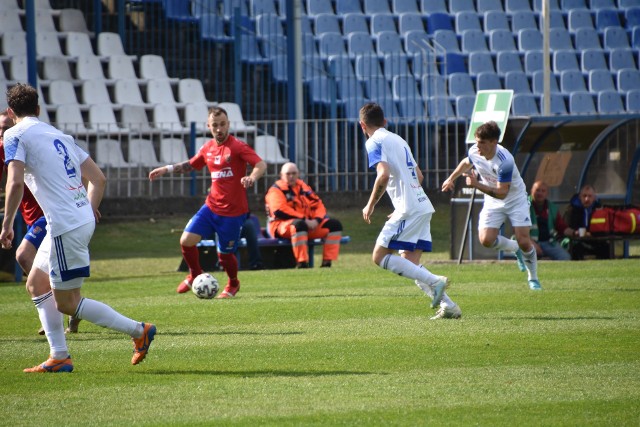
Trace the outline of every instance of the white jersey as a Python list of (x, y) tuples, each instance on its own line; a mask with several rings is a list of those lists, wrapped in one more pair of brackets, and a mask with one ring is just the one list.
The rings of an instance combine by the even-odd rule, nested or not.
[(34, 117), (25, 117), (21, 122), (5, 132), (4, 137), (5, 156), (7, 166), (13, 159), (25, 163), (25, 183), (31, 191), (45, 214), (48, 232), (55, 237), (95, 220), (94, 213), (88, 198), (86, 189), (82, 183), (80, 165), (88, 158), (88, 154), (76, 145), (72, 137), (63, 133), (54, 127), (41, 121)]
[(522, 203), (522, 198), (526, 199), (526, 187), (515, 164), (515, 161), (511, 153), (505, 148), (498, 144), (496, 152), (493, 158), (489, 160), (479, 154), (476, 143), (469, 149), (468, 156), (470, 161), (475, 167), (483, 182), (487, 185), (493, 187), (497, 187), (498, 182), (506, 183), (510, 183), (509, 191), (505, 199), (498, 199), (485, 194), (485, 205), (492, 207), (500, 207), (508, 205), (513, 202)]
[(416, 172), (417, 164), (407, 143), (399, 136), (383, 128), (378, 128), (366, 142), (366, 147), (368, 155), (369, 167), (373, 168), (379, 162), (386, 162), (390, 169), (390, 176), (386, 190), (392, 201), (396, 214), (408, 214), (431, 213), (435, 211), (420, 182)]

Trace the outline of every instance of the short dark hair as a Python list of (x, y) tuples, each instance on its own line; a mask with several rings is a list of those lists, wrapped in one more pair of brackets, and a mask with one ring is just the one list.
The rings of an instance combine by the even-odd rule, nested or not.
[(501, 132), (500, 128), (495, 121), (488, 121), (477, 128), (475, 132), (475, 137), (482, 140), (499, 140)]
[(8, 107), (11, 108), (17, 117), (23, 117), (32, 115), (36, 117), (38, 110), (38, 94), (36, 89), (28, 84), (19, 83), (8, 89), (6, 94)]
[(211, 116), (217, 116), (223, 114), (228, 118), (228, 114), (226, 110), (224, 108), (218, 107), (210, 107), (208, 111), (208, 117)]
[(384, 113), (382, 108), (379, 104), (375, 103), (366, 103), (360, 110), (360, 120), (370, 127), (384, 127), (385, 122)]

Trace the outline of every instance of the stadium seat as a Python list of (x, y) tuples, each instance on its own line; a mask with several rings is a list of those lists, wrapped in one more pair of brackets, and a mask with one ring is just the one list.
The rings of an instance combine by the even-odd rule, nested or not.
[[(559, 10), (560, 8), (559, 3), (558, 5), (558, 0), (546, 0), (544, 1), (548, 1), (549, 10), (553, 11), (555, 10)], [(533, 0), (533, 10), (536, 12), (542, 12), (542, 4), (543, 0)]]
[(346, 37), (349, 33), (358, 32), (370, 33), (369, 27), (367, 21), (367, 19), (365, 15), (361, 13), (348, 13), (343, 16), (343, 33)]
[(631, 35), (631, 42), (632, 48), (636, 49), (640, 49), (640, 25), (633, 27)]
[(637, 69), (636, 61), (634, 57), (634, 53), (633, 50), (625, 48), (621, 48), (619, 49), (613, 49), (609, 51), (609, 68), (612, 73), (614, 73), (622, 69), (629, 68), (633, 68)]
[(376, 50), (379, 57), (383, 57), (387, 54), (395, 54), (403, 52), (403, 48), (401, 39), (399, 35), (395, 32), (387, 31), (383, 31), (375, 34), (376, 44)]
[(99, 139), (96, 143), (96, 164), (102, 168), (109, 167), (119, 168), (128, 167), (131, 166), (124, 158), (120, 141), (113, 139)]
[(623, 92), (627, 92), (627, 91), (640, 88), (640, 71), (636, 69), (629, 68), (618, 70), (617, 75), (617, 85), (618, 91)]
[(82, 134), (94, 134), (96, 133), (87, 129), (78, 104), (69, 104), (67, 105), (58, 106), (55, 110), (56, 125), (66, 133), (73, 135)]
[(36, 8), (35, 15), (35, 25), (39, 32), (57, 32), (57, 27), (56, 29), (53, 16), (53, 12), (50, 8), (48, 9), (40, 9)]
[(363, 0), (363, 11), (365, 14), (372, 15), (380, 13), (391, 13), (388, 0)]
[(578, 91), (570, 93), (569, 98), (569, 112), (572, 114), (596, 114), (596, 110), (592, 95), (588, 92), (584, 91)]
[(493, 53), (508, 52), (517, 52), (518, 50), (515, 43), (512, 31), (500, 30), (492, 30), (489, 35), (489, 44), (490, 48)]
[[(531, 78), (532, 82), (532, 89), (533, 93), (538, 94), (544, 94), (544, 70), (540, 70), (533, 73)], [(560, 91), (556, 77), (551, 72), (549, 77), (550, 87), (550, 93), (560, 93)]]
[(362, 9), (359, 0), (336, 0), (336, 15), (342, 16), (347, 13), (362, 13)]
[(184, 126), (180, 120), (178, 112), (175, 106), (170, 104), (158, 104), (153, 107), (152, 117), (152, 123), (155, 128), (166, 133), (179, 134), (185, 134), (189, 132), (189, 129)]
[(379, 59), (376, 55), (358, 55), (355, 59), (355, 75), (359, 80), (364, 81), (372, 77), (378, 77), (383, 76), (383, 73)]
[(18, 9), (8, 9), (4, 10), (0, 10), (0, 26), (5, 34), (17, 32), (20, 33), (24, 32), (24, 28), (22, 26)]
[(81, 99), (82, 103), (86, 105), (95, 104), (111, 104), (112, 102), (110, 98), (108, 90), (106, 85), (103, 80), (87, 80), (83, 82), (81, 88)]
[(309, 93), (313, 102), (329, 105), (337, 99), (337, 88), (334, 80), (330, 79), (323, 75), (314, 75), (309, 81)]
[(255, 65), (263, 65), (269, 63), (269, 58), (265, 57), (260, 48), (257, 36), (253, 32), (242, 30), (239, 35), (236, 35), (236, 41), (239, 37), (240, 43), (240, 60), (245, 63)]
[(66, 58), (59, 56), (46, 56), (43, 60), (43, 79), (52, 81), (57, 80), (66, 80), (71, 81), (73, 80), (70, 69), (69, 64)]
[(364, 81), (367, 98), (380, 102), (385, 99), (393, 99), (393, 95), (390, 84), (385, 78), (381, 76), (382, 77), (372, 77)]
[(496, 70), (498, 74), (503, 75), (510, 71), (524, 71), (518, 52), (506, 51), (503, 52), (499, 52), (496, 59)]
[(333, 55), (328, 58), (327, 65), (328, 70), (331, 75), (338, 79), (351, 77), (355, 77), (354, 69), (351, 60), (348, 56), (337, 55)]
[(484, 12), (484, 32), (489, 35), (492, 30), (498, 30), (498, 29), (510, 31), (511, 30), (509, 22), (509, 18), (504, 11), (497, 10), (492, 10)]
[(88, 120), (90, 128), (101, 134), (119, 134), (123, 133), (124, 129), (120, 127), (118, 120), (117, 120), (113, 109), (110, 104), (93, 104), (89, 106)]
[(203, 102), (190, 102), (185, 104), (184, 109), (184, 117), (186, 125), (190, 128), (192, 123), (194, 123), (196, 132), (202, 133), (206, 133), (208, 130), (207, 126), (208, 114), (208, 104)]
[(475, 103), (475, 95), (462, 95), (456, 97), (456, 114), (458, 117), (467, 118), (467, 119), (471, 117)]
[(399, 0), (392, 0), (391, 5), (392, 12), (397, 15), (400, 15), (404, 13), (419, 13), (420, 11), (419, 7), (417, 2), (413, 1)]
[(586, 0), (560, 0), (561, 2), (561, 9), (566, 12), (567, 12), (573, 9), (586, 9), (587, 7)]
[(236, 103), (230, 102), (222, 102), (217, 105), (226, 111), (229, 119), (230, 125), (230, 130), (233, 132), (238, 132), (247, 133), (256, 132), (257, 128), (253, 125), (249, 125), (245, 122), (240, 105)]
[(518, 32), (518, 47), (521, 52), (527, 52), (532, 50), (541, 51), (543, 48), (543, 37), (541, 32), (537, 30), (533, 29), (523, 29)]
[(624, 113), (625, 109), (620, 95), (617, 91), (613, 90), (606, 90), (598, 92), (597, 101), (598, 112), (602, 114), (615, 114)]
[(589, 72), (589, 91), (595, 93), (605, 90), (616, 90), (616, 88), (613, 77), (608, 69), (595, 69), (590, 71)]
[(449, 92), (450, 96), (455, 97), (463, 95), (473, 95), (476, 93), (472, 79), (468, 73), (454, 73), (448, 76), (448, 82)]
[[(284, 36), (284, 32), (282, 24), (280, 17), (276, 14), (272, 13), (262, 14), (256, 16), (255, 26), (256, 28), (256, 33), (259, 37), (264, 39), (269, 38), (275, 36)], [(337, 32), (341, 32), (339, 26), (337, 28)], [(327, 14), (321, 14), (325, 16)]]
[(469, 54), (468, 60), (469, 72), (472, 76), (482, 72), (495, 72), (496, 70), (494, 64), (493, 59), (490, 53), (486, 52), (473, 52)]
[(610, 50), (613, 49), (630, 48), (630, 45), (626, 30), (621, 27), (608, 27), (604, 29), (603, 43), (603, 47)]
[(531, 6), (529, 0), (506, 0), (505, 5), (505, 12), (512, 14), (518, 11), (531, 11)]
[(169, 20), (187, 24), (194, 24), (198, 22), (198, 18), (194, 17), (191, 13), (190, 3), (182, 0), (162, 0), (165, 17)]
[(536, 15), (533, 11), (520, 10), (515, 12), (511, 15), (511, 24), (512, 32), (516, 34), (523, 29), (531, 29), (538, 30), (538, 25), (536, 21)]
[(182, 139), (176, 138), (164, 138), (160, 140), (160, 153), (159, 160), (164, 164), (173, 164), (182, 162), (190, 158), (189, 157), (185, 145)]
[(524, 93), (515, 93), (513, 97), (512, 104), (512, 111), (513, 115), (518, 116), (535, 116), (539, 114), (538, 106), (537, 105), (535, 96), (531, 94)]
[(476, 9), (479, 14), (485, 13), (491, 11), (503, 11), (502, 0), (477, 0)]
[[(347, 55), (347, 50), (344, 43), (342, 36), (338, 33), (324, 33), (319, 36), (319, 51), (321, 58), (326, 60), (329, 56), (334, 55)], [(363, 34), (361, 33), (353, 33), (348, 35), (352, 37), (352, 34)]]
[(80, 32), (68, 32), (66, 37), (66, 41), (65, 48), (67, 56), (75, 57), (77, 58), (81, 57), (94, 56), (94, 53), (90, 38), (88, 33)]
[(626, 108), (628, 112), (640, 112), (640, 89), (636, 89), (626, 92)]
[(461, 52), (455, 32), (451, 30), (440, 29), (435, 31), (433, 35), (433, 39), (436, 45), (436, 50), (440, 52), (444, 50), (444, 52), (455, 52), (459, 53)]
[(583, 73), (588, 73), (592, 70), (609, 70), (607, 62), (605, 55), (603, 51), (599, 49), (586, 49), (582, 50), (581, 57), (581, 69)]
[(404, 99), (420, 98), (420, 92), (416, 80), (411, 76), (403, 75), (405, 76), (397, 76), (393, 77), (391, 86), (393, 95), (393, 99), (398, 102)]
[(130, 105), (145, 106), (146, 102), (144, 101), (137, 81), (128, 79), (119, 79), (115, 81), (114, 88), (114, 101), (119, 104), (125, 105), (126, 104)]
[(203, 85), (201, 80), (197, 79), (190, 78), (186, 78), (180, 80), (178, 84), (178, 101), (182, 103), (193, 102), (206, 103), (212, 105), (215, 104), (208, 100), (205, 94)]
[[(321, 13), (314, 16), (314, 24), (315, 34), (318, 38), (321, 34), (328, 33), (335, 33), (342, 34), (339, 20), (337, 15), (333, 14), (325, 13)], [(280, 27), (282, 31), (282, 27), (280, 26)]]
[(458, 34), (462, 34), (465, 30), (477, 30), (482, 31), (482, 28), (479, 15), (474, 11), (463, 11), (455, 13), (455, 29)]
[(349, 76), (341, 79), (337, 81), (337, 87), (339, 98), (343, 101), (350, 98), (364, 98), (364, 91), (363, 87), (362, 82), (358, 80), (355, 76)]
[(370, 31), (372, 36), (375, 37), (379, 33), (384, 31), (397, 32), (395, 21), (395, 17), (390, 13), (376, 13), (371, 16), (370, 23)]
[(413, 76), (409, 66), (409, 60), (406, 54), (400, 53), (390, 53), (383, 56), (383, 64), (384, 74), (387, 79), (390, 80), (395, 76), (404, 75), (409, 75)]
[(427, 18), (427, 31), (431, 34), (435, 34), (436, 31), (440, 30), (444, 30), (453, 31), (454, 29), (452, 24), (451, 17), (448, 13), (434, 12), (429, 11), (423, 13), (428, 13)]
[(147, 103), (152, 104), (164, 104), (175, 105), (177, 104), (169, 81), (164, 79), (155, 79), (147, 81), (146, 99)]
[(270, 135), (260, 135), (255, 137), (255, 151), (265, 162), (272, 164), (282, 164), (288, 162), (289, 158), (283, 157), (281, 147), (285, 145), (274, 136)]
[[(566, 30), (565, 22), (564, 21), (563, 12), (559, 11), (552, 10), (549, 14), (549, 18), (550, 22), (549, 27), (552, 28), (558, 28), (564, 30)], [(544, 28), (544, 20), (542, 16), (540, 19), (540, 28)]]
[(211, 13), (200, 15), (199, 20), (200, 36), (202, 40), (223, 43), (231, 42), (233, 39), (228, 33), (224, 17), (220, 15)]
[(568, 11), (567, 25), (570, 32), (575, 33), (579, 29), (585, 28), (590, 29), (594, 29), (594, 24), (591, 16), (591, 12), (587, 9), (573, 9)]
[(440, 96), (447, 97), (446, 83), (446, 79), (444, 76), (434, 75), (424, 75), (421, 80), (421, 95), (424, 100), (428, 100), (434, 96)]
[(5, 57), (9, 57), (12, 58), (18, 56), (27, 56), (26, 32), (17, 31), (12, 33), (4, 33), (2, 37), (2, 51)]
[(620, 27), (621, 25), (617, 9), (600, 9), (595, 12), (595, 26), (599, 31), (603, 31), (609, 27)]
[(79, 80), (106, 80), (103, 70), (102, 64), (98, 56), (84, 56), (78, 58), (76, 62), (76, 78)]
[(525, 52), (524, 61), (524, 70), (528, 75), (532, 75), (535, 72), (543, 69), (544, 58), (543, 55), (543, 51), (537, 50), (529, 50)]
[(334, 12), (331, 0), (306, 0), (306, 6), (307, 14), (311, 16), (316, 15), (322, 13), (328, 13), (332, 14), (336, 12)]
[(449, 74), (457, 72), (466, 72), (466, 56), (461, 53), (451, 52), (447, 52), (443, 64), (443, 70), (439, 73), (444, 74)]
[(262, 14), (278, 14), (276, 4), (274, 0), (249, 0), (249, 10), (252, 16), (258, 16)]
[(144, 79), (164, 79), (169, 80), (176, 81), (179, 79), (170, 79), (165, 66), (165, 62), (162, 56), (150, 54), (140, 56), (140, 77)]
[[(420, 8), (423, 14), (436, 13), (434, 12), (441, 13), (448, 13), (448, 9), (445, 0), (420, 0)], [(405, 1), (407, 0), (402, 0)]]
[(475, 52), (488, 52), (488, 49), (484, 34), (481, 30), (477, 29), (467, 29), (462, 34), (461, 45), (462, 51), (466, 53)]
[(549, 33), (549, 44), (551, 50), (574, 50), (574, 48), (571, 37), (569, 33), (566, 29), (555, 27), (557, 28), (550, 28)]
[(576, 70), (568, 70), (560, 73), (560, 88), (563, 94), (569, 94), (573, 92), (583, 92), (587, 91), (587, 89), (583, 76), (581, 72)]
[(504, 74), (504, 88), (514, 90), (514, 93), (519, 94), (526, 94), (531, 93), (530, 85), (527, 76), (524, 72), (520, 71), (510, 71)]
[(581, 28), (576, 31), (574, 35), (575, 45), (577, 51), (581, 51), (584, 49), (601, 49), (602, 45), (598, 34), (595, 29), (585, 28)]
[(133, 63), (131, 57), (124, 55), (115, 55), (110, 57), (109, 58), (107, 67), (109, 78), (115, 80), (119, 79), (132, 80), (138, 80)]
[(79, 105), (74, 88), (71, 82), (66, 80), (57, 80), (52, 82), (49, 86), (48, 97), (49, 104), (54, 105)]
[(482, 72), (476, 75), (476, 82), (477, 90), (502, 89), (503, 89), (502, 83), (500, 78), (497, 73), (493, 72)]
[(593, 11), (596, 11), (602, 9), (612, 9), (616, 7), (615, 0), (590, 0), (589, 9)]
[(407, 54), (418, 54), (432, 51), (431, 50), (431, 41), (429, 35), (425, 32), (417, 31), (413, 30), (408, 32), (404, 34), (404, 49)]
[(402, 35), (406, 34), (409, 31), (418, 31), (425, 32), (424, 22), (421, 15), (418, 13), (407, 12), (400, 15), (398, 19), (399, 24), (398, 25), (399, 33)]
[(403, 98), (398, 101), (398, 112), (401, 118), (402, 118), (401, 122), (406, 123), (424, 122), (426, 117), (426, 110), (424, 102), (419, 96), (415, 97)]
[(38, 57), (51, 56), (55, 56), (59, 57), (63, 56), (62, 50), (59, 42), (58, 33), (56, 32), (37, 32), (36, 37), (36, 52)]
[(627, 29), (635, 27), (640, 25), (640, 6), (636, 7), (633, 7), (625, 10), (624, 14), (625, 20), (625, 24)]
[(111, 58), (111, 57), (119, 55), (125, 55), (123, 44), (119, 34), (110, 32), (102, 32), (98, 34), (97, 51), (98, 55)]
[(371, 36), (367, 33), (350, 33), (347, 38), (348, 54), (350, 58), (354, 58), (359, 55), (377, 55), (374, 46), (373, 40)]
[(446, 96), (434, 96), (429, 98), (427, 105), (428, 105), (428, 113), (430, 117), (435, 118), (446, 118), (455, 117), (455, 113), (453, 110), (450, 99)]
[(128, 141), (128, 162), (133, 165), (139, 165), (139, 166), (151, 168), (159, 166), (161, 163), (158, 161), (152, 141), (147, 139), (133, 138)]
[(553, 52), (553, 71), (558, 74), (565, 70), (581, 70), (581, 69), (574, 51), (572, 50), (561, 50)]
[(449, 2), (449, 12), (453, 15), (462, 12), (471, 12), (475, 13), (476, 11), (474, 0), (458, 0)]
[[(564, 96), (558, 93), (550, 93), (550, 114), (559, 115), (567, 115), (567, 108)], [(542, 94), (540, 102), (540, 110), (543, 115), (544, 113), (544, 94)]]
[(144, 133), (152, 132), (152, 131), (145, 108), (139, 105), (123, 105), (121, 112), (121, 122), (123, 127), (131, 132), (135, 133), (139, 132)]

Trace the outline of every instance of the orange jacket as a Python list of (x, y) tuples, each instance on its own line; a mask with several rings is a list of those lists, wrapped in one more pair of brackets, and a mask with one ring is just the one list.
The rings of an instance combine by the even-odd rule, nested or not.
[(271, 221), (278, 220), (287, 220), (295, 218), (306, 219), (316, 219), (320, 221), (325, 218), (327, 213), (324, 204), (314, 191), (303, 181), (298, 179), (295, 186), (290, 187), (285, 180), (281, 179), (270, 187), (265, 197), (267, 215)]

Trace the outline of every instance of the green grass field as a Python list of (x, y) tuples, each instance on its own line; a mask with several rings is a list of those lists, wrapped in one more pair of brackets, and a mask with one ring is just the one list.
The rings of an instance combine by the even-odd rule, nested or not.
[(463, 308), (462, 320), (430, 321), (429, 301), (413, 283), (371, 264), (369, 251), (387, 212), (379, 210), (374, 225), (366, 226), (356, 210), (335, 212), (353, 239), (332, 269), (241, 272), (242, 289), (235, 300), (199, 300), (190, 294), (177, 295), (174, 288), (184, 275), (175, 271), (180, 259), (178, 236), (168, 230), (182, 228), (187, 218), (167, 218), (144, 222), (100, 224), (92, 243), (92, 277), (82, 289), (85, 296), (101, 300), (134, 319), (154, 322), (159, 330), (146, 361), (138, 366), (130, 366), (132, 346), (129, 337), (82, 322), (79, 333), (67, 339), (76, 369), (72, 374), (23, 374), (22, 369), (44, 361), (49, 351), (45, 339), (36, 334), (39, 324), (35, 310), (22, 285), (0, 283), (0, 425), (214, 425), (425, 425), (640, 426), (640, 264), (637, 259), (554, 263), (541, 261), (539, 269), (544, 292), (529, 292), (525, 274), (518, 271), (514, 262), (449, 263), (447, 212), (438, 212), (433, 224), (435, 254), (422, 256), (433, 272), (450, 276), (452, 283), (448, 294)]

